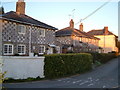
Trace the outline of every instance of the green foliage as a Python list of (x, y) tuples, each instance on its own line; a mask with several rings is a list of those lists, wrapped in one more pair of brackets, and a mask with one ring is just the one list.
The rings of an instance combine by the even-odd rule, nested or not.
[(5, 74), (8, 72), (4, 71), (6, 72), (2, 72), (2, 68), (3, 64), (1, 60), (0, 62), (0, 83), (1, 87), (0, 85), (0, 90), (3, 89), (1, 90), (5, 89), (2, 85), (2, 84), (6, 78), (5, 79)]
[(101, 64), (101, 62), (97, 61), (95, 61), (95, 65), (98, 66), (102, 65)]
[(105, 63), (116, 57), (115, 53), (91, 53), (91, 54), (93, 57), (93, 63), (96, 63), (97, 61), (101, 63)]
[(45, 58), (45, 77), (50, 79), (62, 77), (70, 75), (79, 74), (87, 71), (91, 69), (92, 67), (92, 56), (90, 54), (84, 53), (80, 53), (82, 54), (60, 54), (46, 55)]
[(90, 52), (90, 53), (93, 57), (93, 63), (97, 62), (95, 61), (100, 61), (101, 58), (102, 60), (102, 54), (95, 52)]
[(102, 58), (100, 60), (101, 63), (105, 63), (109, 61), (114, 58), (116, 58), (116, 55), (113, 53), (102, 53), (101, 56), (102, 54)]

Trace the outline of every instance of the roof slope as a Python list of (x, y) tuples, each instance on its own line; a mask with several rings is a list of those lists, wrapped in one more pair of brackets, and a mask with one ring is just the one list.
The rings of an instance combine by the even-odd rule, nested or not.
[(90, 35), (83, 31), (78, 30), (78, 29), (67, 27), (66, 28), (56, 31), (55, 35), (57, 36), (55, 37), (64, 36), (73, 36), (71, 35), (82, 37), (91, 38), (92, 40), (92, 38), (96, 39), (100, 39), (95, 37), (91, 35)]
[[(86, 32), (90, 35), (104, 35), (104, 29), (100, 29), (98, 30), (92, 30), (88, 32)], [(107, 35), (115, 35), (111, 32), (109, 30)]]
[(7, 13), (6, 13), (0, 16), (2, 16), (2, 19), (7, 19), (8, 20), (17, 22), (27, 24), (31, 24), (37, 26), (41, 26), (39, 27), (44, 28), (49, 29), (56, 30), (58, 29), (54, 27), (46, 24), (35, 19), (31, 17), (24, 14), (17, 15), (19, 14), (15, 13), (17, 12), (11, 11)]

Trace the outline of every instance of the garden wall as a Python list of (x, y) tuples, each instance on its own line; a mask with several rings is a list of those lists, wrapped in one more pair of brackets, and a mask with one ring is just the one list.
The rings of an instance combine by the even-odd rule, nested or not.
[(18, 57), (12, 56), (0, 56), (0, 62), (1, 60), (3, 64), (2, 68), (2, 72), (7, 71), (6, 75), (5, 73), (5, 78), (21, 79), (27, 79), (29, 77), (35, 78), (39, 76), (40, 78), (44, 78), (44, 57), (26, 57), (16, 56)]

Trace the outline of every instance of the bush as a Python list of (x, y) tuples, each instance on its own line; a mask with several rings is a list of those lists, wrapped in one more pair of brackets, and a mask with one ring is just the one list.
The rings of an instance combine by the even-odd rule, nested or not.
[(90, 53), (93, 57), (93, 63), (97, 62), (95, 61), (100, 61), (101, 58), (102, 60), (102, 54), (95, 52), (90, 52)]
[(60, 77), (64, 77), (65, 76), (77, 74), (85, 72), (91, 69), (92, 67), (92, 57), (91, 55), (86, 53), (81, 53), (83, 54), (60, 54), (46, 55), (45, 58), (45, 77), (51, 79)]
[(102, 57), (100, 60), (101, 63), (105, 63), (109, 61), (114, 58), (116, 58), (116, 55), (113, 53), (101, 53)]
[(116, 54), (114, 53), (91, 53), (91, 54), (93, 57), (93, 63), (96, 63), (94, 62), (99, 61), (101, 63), (105, 63), (116, 57)]

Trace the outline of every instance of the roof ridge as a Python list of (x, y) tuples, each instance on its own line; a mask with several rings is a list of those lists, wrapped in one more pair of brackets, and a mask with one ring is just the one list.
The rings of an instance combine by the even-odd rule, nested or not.
[[(6, 19), (11, 19), (11, 20), (20, 21), (21, 23), (28, 23), (28, 24), (32, 24), (36, 26), (39, 26), (43, 28), (47, 28), (47, 29), (53, 29), (53, 30), (57, 30), (58, 29), (50, 25), (49, 25), (31, 17), (32, 17), (25, 14), (20, 14), (19, 16), (15, 11), (10, 11), (4, 14), (3, 14), (3, 17), (5, 17)], [(13, 16), (13, 15), (15, 15)], [(15, 16), (15, 17), (14, 17)]]

